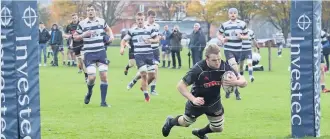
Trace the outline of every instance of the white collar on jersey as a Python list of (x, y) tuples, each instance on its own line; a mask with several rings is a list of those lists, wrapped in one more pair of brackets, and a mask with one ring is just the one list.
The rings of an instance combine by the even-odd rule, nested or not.
[(89, 20), (91, 19), (87, 17), (87, 23), (95, 22), (99, 22), (98, 18), (96, 17), (95, 16), (93, 20)]
[(239, 20), (237, 18), (235, 21), (229, 20), (229, 23), (239, 23)]
[(146, 26), (144, 26), (141, 28), (137, 26), (133, 29), (137, 30), (138, 29), (146, 29)]
[(145, 22), (145, 26), (155, 25), (154, 24), (155, 22), (151, 24), (147, 21)]

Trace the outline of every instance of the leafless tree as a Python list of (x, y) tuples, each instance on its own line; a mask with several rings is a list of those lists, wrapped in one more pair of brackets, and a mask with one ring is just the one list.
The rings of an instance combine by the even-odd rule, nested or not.
[(98, 9), (100, 9), (100, 11), (99, 11), (101, 15), (105, 20), (108, 24), (110, 26), (116, 25), (114, 24), (120, 19), (124, 9), (127, 5), (128, 7), (129, 1), (125, 0), (107, 1), (100, 1), (94, 0), (93, 2), (97, 8)]

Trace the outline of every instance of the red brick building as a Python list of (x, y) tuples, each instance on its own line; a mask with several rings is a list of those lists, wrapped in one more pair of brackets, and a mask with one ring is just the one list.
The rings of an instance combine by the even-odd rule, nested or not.
[[(121, 16), (121, 19), (111, 28), (113, 28), (113, 32), (116, 34), (120, 33), (120, 29), (121, 30), (124, 28), (128, 28), (135, 22), (134, 15), (138, 12), (142, 12), (146, 13), (147, 11), (151, 9), (155, 11), (156, 11), (157, 15), (156, 20), (163, 20), (162, 17), (168, 15), (162, 11), (164, 10), (162, 10), (165, 5), (164, 1), (144, 1), (140, 0), (142, 1), (132, 1), (127, 5), (129, 6), (124, 7), (124, 10)], [(183, 5), (177, 4), (179, 5), (174, 5), (176, 6), (171, 8), (174, 8), (170, 10), (174, 11), (172, 10), (175, 8), (180, 8), (176, 10), (178, 10), (182, 12), (180, 13), (184, 13), (185, 9)], [(185, 17), (185, 14), (183, 14), (183, 16), (180, 14), (181, 17)]]
[(121, 16), (121, 17), (113, 27), (112, 25), (112, 29), (115, 34), (119, 34), (121, 29), (125, 28), (129, 28), (135, 21), (134, 16), (136, 13), (141, 11), (146, 12), (150, 9), (156, 10), (157, 11), (159, 10), (162, 3), (161, 2), (153, 1), (133, 1), (129, 3), (128, 6), (124, 7), (125, 8)]

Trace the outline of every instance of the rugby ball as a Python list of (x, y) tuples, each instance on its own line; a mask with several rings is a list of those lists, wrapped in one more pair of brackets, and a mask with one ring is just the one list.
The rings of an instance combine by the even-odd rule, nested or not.
[[(234, 72), (232, 71), (226, 71), (222, 76), (222, 82), (225, 80), (233, 78), (237, 78)], [(231, 93), (234, 92), (237, 87), (238, 86), (234, 86), (222, 85), (223, 90), (227, 93)]]

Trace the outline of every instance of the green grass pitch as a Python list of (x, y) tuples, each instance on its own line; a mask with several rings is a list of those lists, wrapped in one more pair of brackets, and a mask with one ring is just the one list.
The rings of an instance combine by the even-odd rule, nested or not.
[[(176, 84), (188, 70), (188, 59), (186, 50), (182, 52), (183, 67), (181, 70), (175, 69), (160, 69), (159, 78), (156, 89), (160, 95), (151, 97), (150, 103), (145, 103), (143, 93), (139, 90), (140, 82), (130, 91), (126, 91), (126, 85), (136, 73), (136, 67), (130, 70), (128, 76), (123, 75), (123, 70), (128, 61), (127, 49), (124, 56), (120, 56), (118, 47), (108, 49), (108, 57), (110, 61), (108, 76), (109, 85), (107, 101), (113, 107), (109, 108), (100, 108), (100, 101), (99, 76), (94, 87), (94, 92), (89, 105), (85, 105), (83, 101), (87, 88), (85, 84), (83, 74), (77, 74), (77, 68), (61, 66), (57, 68), (49, 67), (40, 67), (41, 126), (42, 139), (163, 139), (161, 131), (165, 118), (169, 115), (175, 116), (184, 112), (184, 106), (186, 99), (176, 90)], [(290, 61), (289, 49), (285, 49), (282, 58), (277, 57), (276, 48), (272, 52), (272, 71), (268, 72), (268, 56), (267, 49), (261, 49), (262, 58), (261, 63), (265, 67), (266, 71), (262, 72), (254, 72), (255, 79), (255, 83), (249, 83), (246, 88), (240, 89), (242, 100), (237, 102), (233, 96), (229, 99), (225, 99), (222, 92), (222, 100), (225, 110), (225, 121), (223, 134), (209, 134), (210, 139), (231, 139), (235, 138), (248, 139), (277, 139), (288, 138), (291, 132), (290, 121), (290, 78), (288, 68)], [(330, 94), (321, 94), (321, 135), (323, 139), (330, 138)], [(191, 129), (204, 127), (208, 123), (206, 116), (201, 116), (193, 125), (187, 128), (177, 127), (173, 128), (168, 139), (196, 139), (191, 133)], [(330, 77), (327, 81), (330, 88)], [(246, 71), (244, 76), (248, 77)]]

